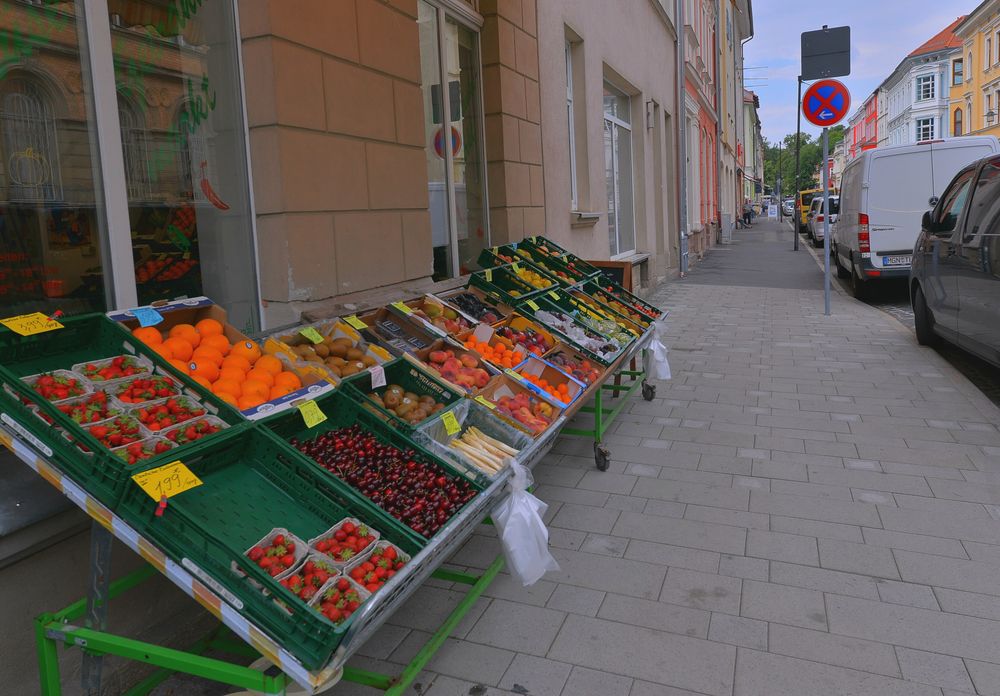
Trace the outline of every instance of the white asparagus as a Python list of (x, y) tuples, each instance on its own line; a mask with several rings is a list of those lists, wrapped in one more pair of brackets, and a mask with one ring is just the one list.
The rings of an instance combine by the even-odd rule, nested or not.
[(460, 440), (456, 440), (451, 443), (452, 448), (458, 449), (463, 454), (476, 466), (481, 469), (490, 473), (495, 473), (500, 470), (500, 463), (494, 463), (493, 459), (489, 459), (480, 451)]
[(515, 456), (520, 452), (500, 441), (487, 435), (474, 426), (469, 428), (469, 432), (491, 444), (505, 453), (510, 456)]
[(469, 440), (478, 446), (503, 460), (512, 457), (508, 452), (509, 448), (505, 447), (502, 448), (492, 443), (502, 444), (480, 433), (477, 434), (471, 433), (467, 433)]

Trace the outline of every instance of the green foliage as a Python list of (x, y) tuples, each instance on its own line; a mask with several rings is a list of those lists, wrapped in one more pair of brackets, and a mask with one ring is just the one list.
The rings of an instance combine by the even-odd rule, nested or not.
[[(799, 191), (818, 187), (820, 183), (815, 174), (822, 159), (822, 139), (806, 133), (800, 133)], [(790, 133), (783, 138), (780, 144), (780, 173), (782, 181), (782, 198), (792, 195), (795, 185), (795, 147), (796, 133)], [(764, 184), (770, 188), (775, 186), (776, 176), (779, 172), (779, 143), (773, 143), (764, 138)], [(839, 125), (830, 129), (828, 134), (829, 148), (831, 156), (835, 145), (846, 137), (846, 126)]]

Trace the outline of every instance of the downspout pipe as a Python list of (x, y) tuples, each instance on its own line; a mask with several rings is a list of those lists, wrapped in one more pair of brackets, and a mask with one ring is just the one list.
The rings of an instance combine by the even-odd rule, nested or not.
[(675, 4), (678, 30), (678, 38), (676, 44), (676, 82), (678, 125), (677, 129), (678, 139), (678, 169), (679, 191), (678, 200), (679, 266), (681, 278), (685, 276), (688, 270), (688, 216), (687, 111), (685, 103), (685, 37), (684, 0), (676, 0)]
[[(723, 130), (722, 120), (723, 116), (721, 111), (722, 107), (721, 62), (720, 58), (722, 54), (721, 21), (722, 7), (723, 3), (716, 3), (715, 42), (716, 46), (714, 51), (716, 92), (715, 97), (716, 125), (715, 149), (716, 165), (716, 197), (715, 216), (718, 227), (717, 234), (717, 242), (721, 242), (722, 236), (722, 180), (724, 171), (722, 159), (722, 148), (721, 141)], [(735, 69), (735, 59), (732, 67)], [(728, 3), (732, 0), (724, 0)]]

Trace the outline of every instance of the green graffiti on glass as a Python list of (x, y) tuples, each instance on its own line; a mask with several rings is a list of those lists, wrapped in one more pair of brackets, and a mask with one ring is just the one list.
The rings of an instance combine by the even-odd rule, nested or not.
[[(67, 30), (73, 30), (74, 17), (53, 9), (44, 8), (33, 8), (18, 30), (0, 29), (0, 56), (5, 64), (12, 58), (26, 59), (36, 51), (38, 46), (52, 43), (57, 33)], [(0, 67), (0, 77), (4, 76), (7, 71), (19, 67), (19, 65), (7, 63)]]
[(171, 240), (177, 248), (185, 251), (190, 249), (191, 244), (189, 239), (173, 224), (169, 224), (167, 227), (167, 233)]

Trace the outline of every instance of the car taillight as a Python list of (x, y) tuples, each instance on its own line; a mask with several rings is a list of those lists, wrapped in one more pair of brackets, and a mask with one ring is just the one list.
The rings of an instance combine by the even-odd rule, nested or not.
[(869, 219), (867, 214), (859, 213), (859, 224), (858, 237), (859, 251), (863, 253), (870, 253)]
[(817, 215), (815, 219), (816, 219), (817, 222), (823, 222), (824, 220), (824, 215), (820, 214), (821, 215)]

